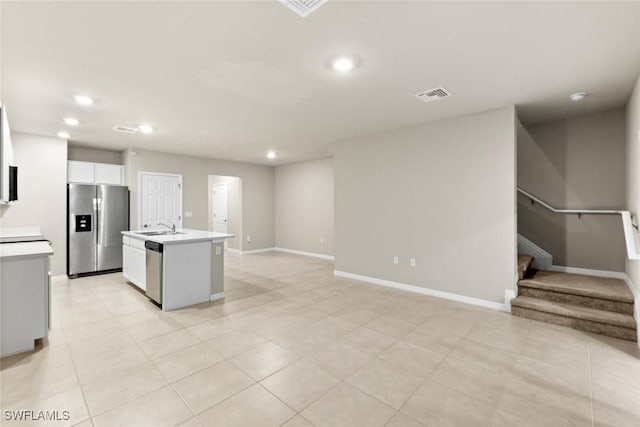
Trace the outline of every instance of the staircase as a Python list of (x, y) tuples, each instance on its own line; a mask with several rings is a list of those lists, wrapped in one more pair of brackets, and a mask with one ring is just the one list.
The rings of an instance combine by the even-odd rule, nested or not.
[(518, 283), (518, 296), (511, 301), (511, 311), (513, 315), (573, 328), (585, 331), (633, 341), (637, 340), (636, 323), (633, 316), (634, 310), (634, 300), (633, 295), (624, 281), (620, 279), (606, 278), (550, 271), (525, 270)]

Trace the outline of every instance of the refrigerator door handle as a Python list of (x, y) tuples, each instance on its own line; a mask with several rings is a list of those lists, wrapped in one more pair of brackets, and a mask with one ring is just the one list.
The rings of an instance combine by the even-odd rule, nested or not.
[(94, 198), (93, 199), (93, 207), (94, 227), (94, 242), (97, 246), (98, 242), (98, 200), (100, 199)]
[(98, 244), (99, 245), (102, 240), (101, 235), (103, 231), (102, 227), (103, 219), (102, 217), (103, 213), (102, 199), (98, 197), (96, 205), (97, 205), (97, 212), (96, 219), (97, 217), (96, 238), (96, 244)]

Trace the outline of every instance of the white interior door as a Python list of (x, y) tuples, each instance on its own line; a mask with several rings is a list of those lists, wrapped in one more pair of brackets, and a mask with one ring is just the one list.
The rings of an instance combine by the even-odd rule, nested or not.
[[(228, 233), (228, 192), (227, 183), (218, 183), (213, 185), (213, 198), (212, 196), (213, 204), (213, 232)], [(225, 238), (225, 250), (227, 247), (227, 241)]]
[(182, 208), (182, 179), (181, 175), (140, 172), (139, 183), (140, 204), (139, 217), (139, 223), (141, 228), (150, 229), (165, 229), (158, 223), (171, 224), (175, 224), (178, 229), (182, 228), (182, 216), (181, 212)]

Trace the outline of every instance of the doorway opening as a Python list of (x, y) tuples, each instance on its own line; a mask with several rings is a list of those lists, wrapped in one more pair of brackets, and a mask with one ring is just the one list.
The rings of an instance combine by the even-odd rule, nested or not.
[(238, 252), (242, 251), (242, 181), (240, 177), (217, 175), (208, 175), (208, 217), (209, 231), (234, 234), (235, 238), (225, 239), (225, 250), (233, 250)]

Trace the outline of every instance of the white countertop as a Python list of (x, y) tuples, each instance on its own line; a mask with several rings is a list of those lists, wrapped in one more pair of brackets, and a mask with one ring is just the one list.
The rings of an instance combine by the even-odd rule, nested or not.
[(11, 243), (0, 244), (0, 258), (5, 258), (27, 256), (38, 256), (36, 255), (48, 256), (54, 254), (51, 246), (48, 242), (40, 241), (35, 242)]
[(188, 229), (182, 229), (177, 231), (182, 234), (157, 235), (151, 236), (139, 234), (137, 233), (142, 232), (153, 231), (151, 230), (125, 231), (122, 232), (123, 235), (140, 240), (147, 240), (164, 244), (177, 244), (193, 242), (208, 241), (223, 241), (228, 238), (235, 237), (235, 235), (231, 234), (213, 232), (200, 230)]

